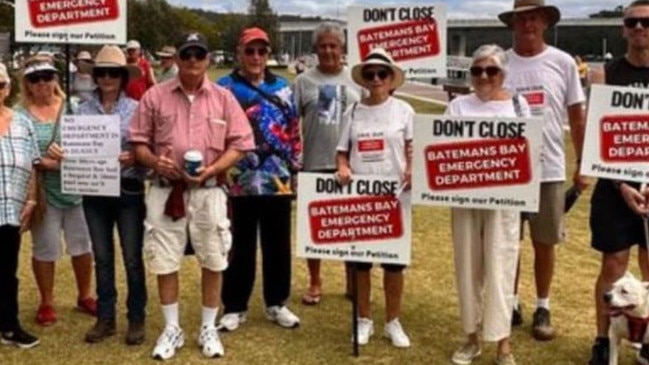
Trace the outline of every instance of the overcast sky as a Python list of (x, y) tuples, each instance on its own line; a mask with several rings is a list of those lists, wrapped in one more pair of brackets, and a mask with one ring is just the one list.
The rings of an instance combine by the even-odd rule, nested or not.
[[(384, 4), (392, 6), (402, 1), (388, 0), (270, 0), (271, 7), (279, 14), (297, 14), (314, 16), (318, 15), (335, 17), (338, 15), (344, 17), (345, 7), (349, 5), (356, 5), (371, 4), (375, 5)], [(499, 13), (511, 8), (514, 0), (458, 0), (436, 1), (432, 3), (445, 3), (450, 18), (487, 18), (494, 17)], [(603, 9), (612, 9), (619, 5), (628, 3), (630, 0), (619, 1), (611, 0), (550, 0), (545, 3), (559, 6), (563, 17), (584, 17)], [(221, 12), (245, 12), (249, 2), (245, 0), (167, 0), (172, 4)], [(431, 0), (409, 0), (408, 4), (431, 4)]]

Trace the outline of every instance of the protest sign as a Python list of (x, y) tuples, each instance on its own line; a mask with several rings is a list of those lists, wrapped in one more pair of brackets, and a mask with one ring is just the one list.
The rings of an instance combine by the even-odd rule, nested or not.
[(360, 63), (371, 50), (378, 47), (385, 48), (404, 71), (407, 78), (446, 77), (446, 13), (444, 4), (435, 5), (401, 5), (397, 7), (364, 7), (354, 6), (348, 7), (348, 37), (349, 49), (348, 60), (351, 65)]
[(542, 144), (542, 119), (467, 117), (456, 117), (433, 115), (416, 115), (414, 123), (413, 166), (413, 203), (417, 204), (472, 208), (516, 210), (534, 212), (538, 211), (540, 178), (540, 152)]
[(589, 104), (585, 138), (582, 156), (581, 171), (582, 175), (639, 182), (649, 182), (649, 90), (636, 88), (599, 85), (593, 85), (591, 90)]
[(69, 194), (108, 196), (120, 196), (120, 164), (118, 160), (121, 149), (120, 119), (118, 115), (97, 115), (93, 116), (85, 115), (66, 115), (61, 118), (61, 146), (64, 152), (64, 158), (61, 169), (62, 192)]
[(120, 164), (117, 158), (81, 158), (71, 159), (65, 158), (62, 163), (61, 169), (62, 191), (67, 194), (102, 196), (120, 196), (121, 191), (120, 180)]
[(15, 37), (17, 42), (48, 43), (92, 44), (119, 44), (126, 43), (127, 0), (23, 0), (15, 2)]
[(298, 177), (297, 226), (297, 255), (301, 257), (349, 261), (387, 263), (408, 265), (410, 261), (411, 241), (411, 213), (410, 198), (408, 193), (400, 194), (399, 198), (394, 197), (401, 184), (398, 179), (373, 176), (354, 176), (350, 184), (343, 186), (339, 184), (333, 174), (300, 173)]

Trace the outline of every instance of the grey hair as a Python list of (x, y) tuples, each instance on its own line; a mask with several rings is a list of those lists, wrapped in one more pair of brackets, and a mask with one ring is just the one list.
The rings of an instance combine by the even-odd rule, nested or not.
[(312, 40), (313, 45), (316, 46), (319, 38), (324, 34), (332, 34), (336, 36), (343, 47), (345, 44), (345, 35), (342, 27), (338, 24), (334, 22), (323, 22), (318, 24), (315, 29), (313, 33)]
[(479, 60), (484, 59), (492, 59), (505, 75), (506, 72), (506, 66), (508, 62), (508, 58), (506, 53), (500, 46), (493, 44), (486, 44), (481, 46), (475, 50), (472, 56), (472, 64)]

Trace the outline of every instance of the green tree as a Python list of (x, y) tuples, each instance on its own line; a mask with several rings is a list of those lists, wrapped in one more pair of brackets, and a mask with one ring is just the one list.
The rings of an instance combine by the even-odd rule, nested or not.
[(166, 44), (173, 44), (179, 36), (178, 32), (182, 27), (181, 19), (175, 11), (175, 8), (168, 4), (166, 0), (128, 0), (128, 39), (138, 39), (143, 47), (152, 51), (158, 49)]
[(248, 26), (253, 26), (261, 28), (268, 33), (271, 41), (271, 45), (273, 49), (279, 51), (282, 47), (279, 29), (279, 19), (277, 15), (270, 6), (268, 0), (250, 0), (250, 3), (248, 11), (249, 16), (248, 21)]
[(600, 12), (594, 13), (589, 15), (590, 18), (619, 18), (623, 17), (624, 13), (624, 7), (623, 5), (619, 5), (614, 8), (615, 9), (610, 10), (606, 9), (598, 11)]

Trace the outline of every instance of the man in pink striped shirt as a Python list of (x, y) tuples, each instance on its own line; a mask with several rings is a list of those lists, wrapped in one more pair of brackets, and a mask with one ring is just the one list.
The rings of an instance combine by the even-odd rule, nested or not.
[[(222, 175), (248, 151), (254, 149), (254, 140), (250, 124), (238, 103), (230, 92), (210, 82), (205, 74), (209, 63), (207, 42), (202, 34), (192, 33), (184, 36), (177, 46), (176, 61), (180, 70), (176, 78), (153, 87), (145, 94), (131, 123), (130, 138), (138, 162), (154, 171), (153, 183), (146, 198), (147, 214), (145, 222), (144, 252), (150, 271), (157, 275), (159, 296), (166, 325), (151, 355), (157, 359), (170, 359), (184, 343), (184, 334), (179, 324), (178, 305), (178, 272), (189, 235), (202, 271), (202, 326), (197, 340), (205, 357), (219, 357), (224, 355), (224, 350), (215, 327), (215, 322), (220, 302), (222, 273), (227, 267), (227, 255), (231, 242), (226, 208), (227, 196), (219, 186), (217, 176)], [(194, 173), (183, 167), (185, 153), (191, 150), (203, 156), (202, 164)]]

